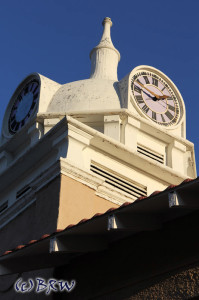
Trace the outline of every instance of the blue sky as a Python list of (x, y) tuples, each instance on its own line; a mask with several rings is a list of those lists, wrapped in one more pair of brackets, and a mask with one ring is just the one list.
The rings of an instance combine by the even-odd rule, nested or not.
[(0, 36), (1, 40), (0, 55), (0, 65), (1, 69), (0, 76), (0, 123), (2, 123), (4, 113), (9, 100), (19, 83), (30, 73), (37, 72), (60, 83), (64, 83), (88, 78), (90, 74), (90, 63), (89, 54), (91, 49), (98, 44), (102, 34), (102, 21), (104, 17), (111, 17), (113, 22), (112, 33), (112, 40), (115, 47), (120, 51), (121, 59), (118, 69), (118, 75), (119, 81), (135, 67), (139, 65), (150, 65), (159, 69), (172, 79), (182, 94), (186, 106), (187, 124), (187, 138), (195, 144), (195, 150), (197, 165), (199, 164), (199, 73), (199, 0), (125, 0), (121, 1), (111, 0), (92, 1), (88, 0), (33, 0), (7, 0), (0, 3)]

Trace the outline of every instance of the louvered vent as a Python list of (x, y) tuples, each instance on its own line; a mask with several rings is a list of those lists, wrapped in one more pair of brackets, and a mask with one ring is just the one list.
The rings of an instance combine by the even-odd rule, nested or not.
[(25, 186), (21, 189), (18, 191), (17, 191), (16, 195), (16, 199), (18, 199), (20, 197), (24, 194), (31, 189), (31, 187), (27, 185)]
[(137, 148), (137, 152), (141, 153), (141, 154), (146, 156), (162, 164), (164, 164), (164, 155), (158, 153), (152, 150), (140, 145), (138, 145)]
[(0, 214), (5, 210), (8, 208), (8, 201), (4, 202), (4, 203), (0, 205)]
[(143, 186), (136, 183), (130, 181), (125, 178), (119, 176), (112, 173), (110, 170), (106, 169), (106, 170), (102, 168), (103, 167), (97, 165), (91, 164), (91, 168), (90, 166), (91, 171), (97, 174), (105, 179), (105, 182), (116, 188), (137, 198), (141, 196), (147, 196), (147, 188)]

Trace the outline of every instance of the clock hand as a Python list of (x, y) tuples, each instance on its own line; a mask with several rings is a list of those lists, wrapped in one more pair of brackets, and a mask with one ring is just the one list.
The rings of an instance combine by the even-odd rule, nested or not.
[(149, 98), (150, 96), (150, 99), (154, 100), (152, 101), (156, 101), (159, 100), (155, 97), (153, 97), (145, 91), (143, 90), (142, 90)]
[(140, 82), (138, 81), (135, 83), (138, 83), (140, 85), (149, 92), (156, 97), (156, 100), (153, 101), (169, 98), (167, 97), (171, 97), (170, 96), (164, 95), (161, 96), (156, 94), (157, 93), (155, 93), (151, 91)]
[(166, 99), (171, 96), (165, 95), (161, 95), (163, 96), (159, 96), (159, 100), (164, 99)]
[(158, 100), (160, 96), (151, 91), (140, 82), (138, 81), (135, 83), (137, 83), (149, 92), (153, 95), (154, 95)]

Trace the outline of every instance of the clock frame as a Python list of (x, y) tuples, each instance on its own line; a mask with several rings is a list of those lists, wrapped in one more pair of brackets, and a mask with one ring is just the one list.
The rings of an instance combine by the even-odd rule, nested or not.
[(143, 116), (159, 125), (169, 127), (173, 127), (179, 124), (184, 114), (184, 106), (182, 98), (177, 88), (174, 84), (165, 74), (158, 70), (152, 67), (146, 66), (141, 66), (134, 69), (131, 75), (131, 82), (130, 80), (131, 88), (131, 103), (135, 106), (137, 111)]
[(30, 118), (31, 119), (35, 112), (36, 106), (37, 108), (39, 98), (40, 90), (40, 84), (38, 79), (34, 78), (33, 78), (23, 83), (17, 90), (13, 96), (13, 100), (11, 106), (9, 110), (8, 125), (8, 130), (9, 134), (13, 135), (26, 125)]

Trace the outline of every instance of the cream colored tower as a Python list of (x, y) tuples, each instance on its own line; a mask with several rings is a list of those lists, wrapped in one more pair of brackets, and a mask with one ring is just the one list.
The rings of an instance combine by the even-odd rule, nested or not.
[[(117, 81), (117, 67), (120, 59), (120, 55), (113, 45), (110, 34), (111, 22), (110, 18), (105, 18), (103, 22), (104, 30), (101, 41), (91, 52), (91, 75), (89, 79), (68, 83), (61, 85), (37, 73), (32, 74), (25, 78), (16, 90), (9, 103), (4, 117), (1, 136), (0, 157), (1, 205), (6, 207), (0, 216), (0, 226), (4, 226), (36, 201), (36, 192), (46, 186), (59, 174), (75, 181), (77, 186), (81, 186), (81, 196), (88, 188), (95, 200), (92, 210), (86, 206), (79, 206), (79, 211), (71, 207), (71, 211), (75, 212), (72, 216), (64, 217), (69, 210), (64, 201), (60, 205), (63, 213), (59, 214), (60, 227), (66, 226), (73, 219), (77, 220), (84, 216), (91, 217), (94, 212), (102, 212), (109, 207), (149, 195), (156, 190), (162, 190), (172, 184), (178, 184), (188, 177), (192, 178), (196, 176), (194, 145), (186, 139), (185, 109), (183, 99), (173, 82), (162, 72), (152, 67), (146, 66), (140, 66), (131, 71), (124, 79)], [(67, 190), (62, 183), (61, 195), (66, 198), (68, 186), (73, 187), (73, 183), (67, 185)], [(84, 199), (93, 199), (87, 195)]]

